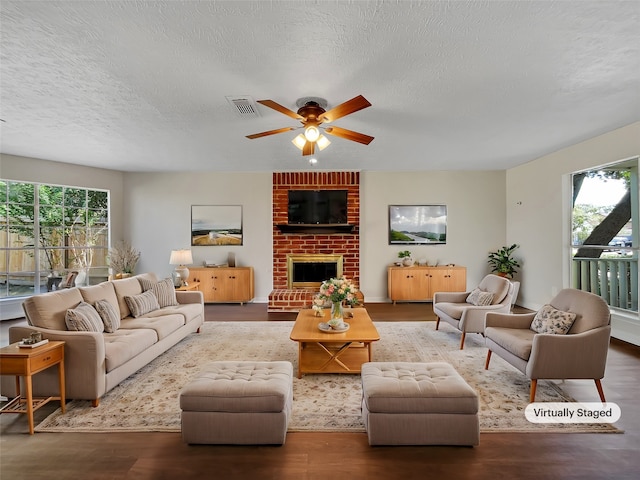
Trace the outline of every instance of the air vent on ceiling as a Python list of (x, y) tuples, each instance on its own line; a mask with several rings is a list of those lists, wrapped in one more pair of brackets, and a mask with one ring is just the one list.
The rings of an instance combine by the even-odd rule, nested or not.
[(232, 106), (234, 110), (239, 117), (246, 118), (251, 117), (255, 118), (260, 116), (255, 100), (250, 96), (227, 96), (226, 98)]

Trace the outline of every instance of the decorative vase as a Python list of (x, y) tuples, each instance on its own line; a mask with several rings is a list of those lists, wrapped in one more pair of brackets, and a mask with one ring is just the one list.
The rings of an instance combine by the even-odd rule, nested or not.
[(331, 315), (330, 319), (329, 324), (332, 328), (342, 328), (344, 321), (344, 315), (342, 302), (332, 302), (331, 309)]
[(404, 257), (402, 261), (403, 265), (408, 267), (413, 266), (415, 262), (413, 258), (409, 257)]

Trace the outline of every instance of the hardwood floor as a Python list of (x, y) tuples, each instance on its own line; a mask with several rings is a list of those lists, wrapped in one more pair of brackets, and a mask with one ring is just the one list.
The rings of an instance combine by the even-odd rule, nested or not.
[[(492, 433), (482, 434), (478, 447), (369, 447), (365, 433), (289, 433), (284, 446), (191, 446), (183, 444), (179, 433), (41, 433), (29, 436), (26, 417), (9, 414), (0, 416), (0, 479), (168, 479), (181, 478), (305, 480), (320, 479), (421, 479), (425, 478), (478, 479), (510, 478), (525, 479), (637, 479), (640, 466), (640, 347), (612, 340), (603, 386), (608, 401), (617, 403), (622, 411), (622, 418), (616, 425), (625, 430), (625, 434), (592, 434)], [(267, 313), (265, 304), (206, 305), (206, 321), (230, 321), (293, 320), (296, 314)], [(367, 309), (374, 320), (385, 321), (434, 320), (431, 304), (367, 304)], [(599, 401), (593, 381), (565, 381), (562, 387), (579, 401)], [(36, 421), (43, 419), (56, 407), (51, 405), (36, 413)]]

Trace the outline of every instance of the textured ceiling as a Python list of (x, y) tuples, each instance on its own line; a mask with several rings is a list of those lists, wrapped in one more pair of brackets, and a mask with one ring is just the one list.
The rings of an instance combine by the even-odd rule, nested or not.
[[(396, 170), (506, 169), (640, 119), (640, 1), (50, 1), (1, 1), (0, 106), (2, 153), (129, 171), (268, 171), (314, 169)], [(250, 96), (256, 100), (271, 99), (295, 111), (299, 97), (315, 96), (327, 99), (331, 108), (361, 93), (373, 106), (336, 121), (334, 125), (375, 136), (375, 140), (367, 146), (331, 136), (332, 144), (317, 155), (318, 164), (312, 168), (291, 142), (297, 131), (251, 140), (244, 135), (299, 124), (293, 119), (260, 105), (258, 118), (241, 118), (225, 97)]]

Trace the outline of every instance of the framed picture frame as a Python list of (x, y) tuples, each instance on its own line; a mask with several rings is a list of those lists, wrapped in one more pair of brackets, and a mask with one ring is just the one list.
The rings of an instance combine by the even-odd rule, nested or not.
[(389, 205), (389, 234), (389, 245), (423, 245), (446, 244), (447, 236), (447, 209), (446, 205)]
[(243, 245), (242, 205), (192, 205), (191, 210), (191, 246), (234, 246)]

